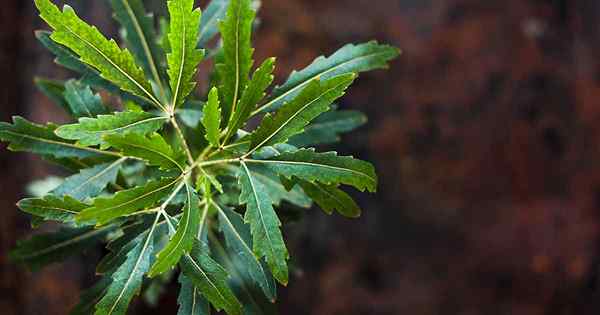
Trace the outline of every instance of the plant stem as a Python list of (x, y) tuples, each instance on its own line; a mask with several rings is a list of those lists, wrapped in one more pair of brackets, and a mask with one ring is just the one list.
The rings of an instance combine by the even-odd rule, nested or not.
[(194, 163), (194, 159), (192, 155), (191, 151), (187, 143), (184, 135), (174, 115), (171, 115), (170, 118), (171, 123), (176, 131), (176, 132), (181, 143), (186, 153), (188, 160), (189, 163), (192, 164)]

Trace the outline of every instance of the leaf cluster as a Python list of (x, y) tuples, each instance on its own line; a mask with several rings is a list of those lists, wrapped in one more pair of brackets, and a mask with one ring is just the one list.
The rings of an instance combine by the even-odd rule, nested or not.
[[(35, 153), (73, 173), (44, 195), (20, 200), (18, 207), (32, 216), (34, 227), (48, 220), (63, 225), (57, 232), (38, 235), (19, 244), (10, 257), (36, 270), (106, 241), (108, 252), (96, 269), (102, 279), (85, 293), (71, 314), (125, 314), (132, 299), (143, 290), (150, 296), (153, 288), (165, 283), (179, 271), (179, 314), (209, 314), (211, 308), (231, 314), (270, 314), (276, 297), (277, 283), (287, 285), (289, 277), (289, 257), (281, 227), (289, 219), (279, 211), (282, 207), (307, 208), (314, 202), (330, 215), (335, 211), (352, 219), (362, 212), (341, 185), (374, 193), (378, 181), (372, 164), (333, 152), (319, 152), (313, 147), (338, 141), (341, 134), (363, 125), (367, 119), (358, 111), (338, 110), (334, 104), (362, 72), (386, 67), (399, 53), (396, 48), (374, 42), (345, 46), (330, 56), (318, 58), (304, 69), (293, 72), (284, 83), (272, 88), (276, 58), (268, 58), (254, 69), (252, 41), (257, 6), (249, 0), (213, 0), (203, 12), (190, 0), (168, 0), (168, 16), (156, 21), (145, 9), (142, 0), (110, 0), (116, 19), (122, 29), (122, 47), (83, 20), (67, 4), (61, 10), (50, 0), (34, 0), (41, 16), (52, 30), (36, 32), (37, 39), (56, 56), (56, 63), (74, 72), (76, 78), (66, 81), (35, 79), (39, 89), (74, 118), (71, 123), (60, 126), (54, 124), (40, 125), (15, 116), (12, 123), (0, 123), (0, 139), (9, 143), (9, 150)], [(197, 73), (200, 62), (214, 58), (215, 73)], [(208, 86), (196, 89), (197, 75), (210, 77)], [(114, 95), (112, 104), (104, 103), (100, 90)], [(258, 127), (250, 127), (249, 120), (259, 120)]]

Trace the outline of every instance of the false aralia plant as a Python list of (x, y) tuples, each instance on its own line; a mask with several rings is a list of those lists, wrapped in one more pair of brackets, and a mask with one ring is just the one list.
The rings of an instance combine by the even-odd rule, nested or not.
[[(230, 314), (271, 314), (278, 284), (287, 285), (289, 254), (280, 228), (286, 213), (276, 211), (283, 203), (308, 208), (314, 202), (330, 215), (334, 211), (351, 218), (359, 216), (360, 208), (340, 186), (349, 185), (361, 191), (375, 192), (378, 181), (372, 164), (333, 152), (319, 152), (312, 147), (337, 141), (340, 134), (359, 127), (366, 120), (360, 112), (336, 109), (335, 103), (361, 72), (383, 68), (400, 53), (396, 48), (372, 42), (345, 46), (328, 57), (319, 57), (302, 70), (294, 71), (285, 82), (268, 91), (274, 80), (275, 58), (268, 58), (255, 68), (251, 40), (257, 4), (250, 0), (212, 0), (203, 12), (190, 0), (168, 0), (168, 17), (156, 21), (147, 13), (141, 0), (110, 0), (116, 20), (120, 24), (124, 49), (80, 18), (68, 4), (61, 10), (50, 0), (35, 0), (35, 5), (52, 31), (37, 31), (38, 40), (56, 56), (56, 63), (74, 72), (77, 78), (66, 81), (36, 79), (37, 87), (74, 118), (72, 123), (39, 125), (17, 116), (12, 123), (0, 123), (0, 139), (9, 143), (9, 150), (34, 153), (74, 173), (46, 194), (21, 200), (17, 206), (32, 217), (33, 227), (52, 220), (60, 225), (56, 232), (38, 235), (20, 242), (10, 257), (36, 270), (105, 241), (108, 254), (98, 263), (99, 282), (85, 292), (71, 314), (125, 314), (132, 299), (143, 290), (149, 296), (153, 289), (177, 275), (180, 285), (178, 314), (209, 314), (212, 309)], [(196, 89), (197, 65), (212, 57), (215, 73), (206, 74), (208, 86)], [(99, 90), (112, 97), (100, 98)], [(108, 107), (106, 100), (118, 105)]]

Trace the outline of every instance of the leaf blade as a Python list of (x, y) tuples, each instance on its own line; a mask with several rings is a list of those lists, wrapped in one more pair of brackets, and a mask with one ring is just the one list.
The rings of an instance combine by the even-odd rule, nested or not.
[(144, 160), (150, 165), (156, 165), (163, 169), (175, 169), (184, 170), (183, 161), (184, 157), (182, 152), (176, 151), (165, 141), (163, 137), (156, 133), (152, 134), (148, 137), (137, 134), (128, 133), (130, 134), (111, 134), (107, 135), (103, 138), (109, 145), (118, 149), (126, 156), (130, 156)]
[(205, 137), (211, 146), (216, 148), (220, 147), (220, 136), (221, 116), (221, 112), (218, 89), (215, 86), (210, 92), (208, 97), (208, 101), (204, 107), (202, 123), (206, 130)]

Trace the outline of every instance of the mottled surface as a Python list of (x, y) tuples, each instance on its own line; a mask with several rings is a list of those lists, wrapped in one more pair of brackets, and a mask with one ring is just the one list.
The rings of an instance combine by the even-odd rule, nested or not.
[[(458, 0), (265, 0), (261, 14), (262, 24), (256, 36), (256, 62), (272, 55), (279, 57), (277, 73), (281, 79), (292, 69), (308, 64), (320, 52), (331, 53), (345, 42), (358, 42), (374, 38), (401, 47), (405, 54), (387, 71), (363, 75), (341, 106), (366, 111), (371, 119), (367, 127), (344, 138), (340, 151), (377, 162), (382, 187), (377, 195), (355, 195), (366, 210), (362, 219), (351, 221), (313, 211), (303, 221), (288, 228), (296, 270), (287, 289), (281, 289), (281, 314), (364, 315), (393, 314), (529, 315), (596, 314), (600, 311), (598, 268), (600, 261), (600, 103), (600, 2), (593, 0), (506, 0), (502, 1)], [(36, 159), (1, 151), (0, 156), (3, 217), (0, 224), (0, 307), (4, 314), (65, 314), (67, 306), (74, 304), (79, 287), (90, 285), (94, 255), (33, 275), (6, 263), (6, 252), (27, 230), (27, 224), (12, 204), (22, 195), (23, 182), (52, 170)], [(38, 121), (66, 119), (31, 85), (33, 74), (62, 78), (66, 73), (52, 65), (50, 56), (42, 51), (31, 32), (42, 25), (34, 16), (30, 1), (7, 0), (0, 11), (0, 52), (2, 120), (17, 112)], [(104, 2), (70, 1), (83, 9), (87, 18), (113, 34)], [(138, 308), (142, 314), (171, 314), (175, 306), (175, 291), (162, 300), (160, 310)]]

